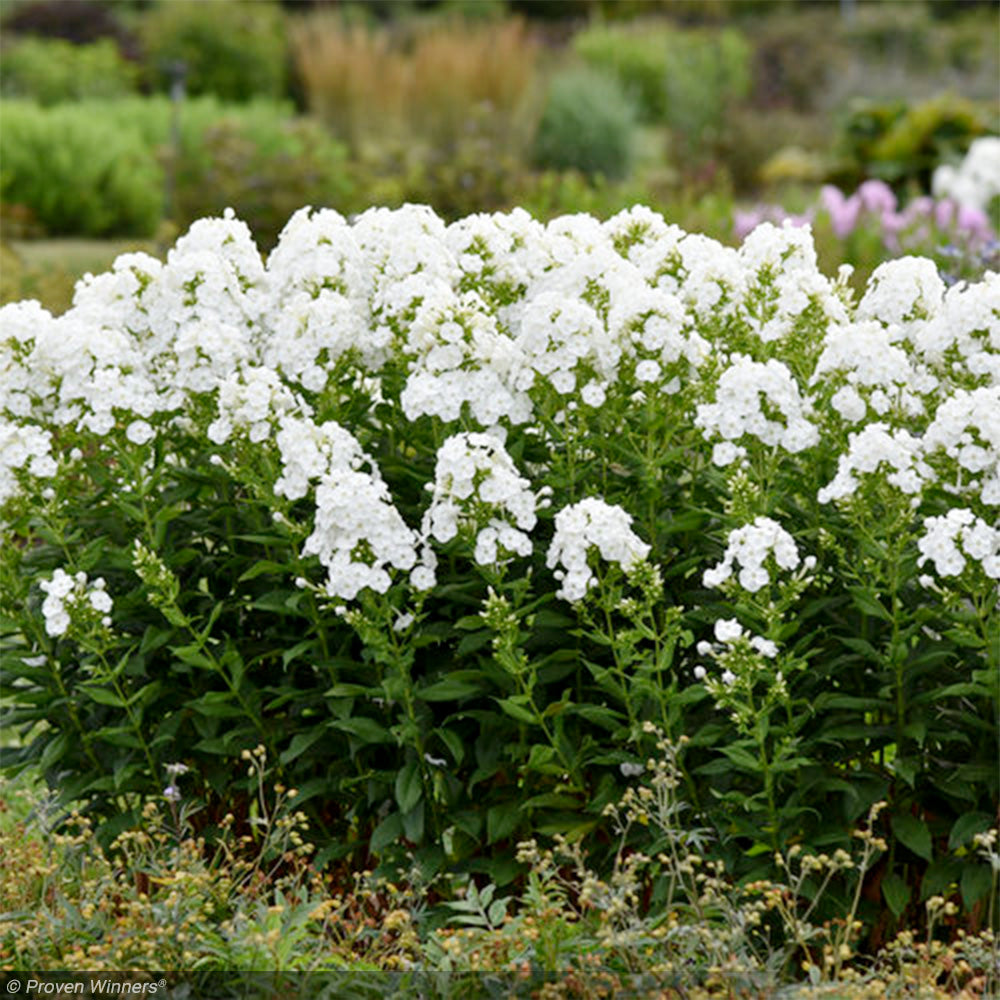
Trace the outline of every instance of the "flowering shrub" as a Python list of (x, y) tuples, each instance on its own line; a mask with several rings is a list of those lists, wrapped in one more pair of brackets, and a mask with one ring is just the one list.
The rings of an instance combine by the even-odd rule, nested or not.
[(908, 257), (881, 265), (857, 303), (845, 283), (820, 274), (808, 228), (760, 226), (733, 250), (636, 207), (605, 222), (574, 215), (542, 225), (522, 211), (443, 224), (428, 208), (370, 209), (351, 224), (331, 210), (295, 213), (265, 265), (245, 225), (233, 218), (199, 220), (161, 262), (135, 253), (78, 285), (72, 310), (55, 319), (31, 301), (1, 310), (0, 554), (7, 723), (23, 734), (9, 765), (38, 764), (66, 800), (82, 802), (109, 840), (161, 786), (166, 761), (185, 763), (186, 794), (206, 802), (198, 823), (216, 824), (250, 788), (227, 760), (259, 743), (308, 818), (321, 861), (356, 850), (390, 857), (407, 846), (426, 870), (466, 865), (503, 884), (516, 874), (515, 840), (557, 830), (572, 839), (606, 824), (604, 810), (653, 747), (650, 724), (689, 741), (683, 790), (735, 873), (764, 877), (785, 845), (848, 846), (852, 824), (883, 797), (889, 857), (877, 885), (896, 915), (933, 892), (957, 892), (968, 908), (989, 892), (990, 870), (966, 848), (997, 811), (1000, 533), (1000, 278), (946, 288), (931, 261)]

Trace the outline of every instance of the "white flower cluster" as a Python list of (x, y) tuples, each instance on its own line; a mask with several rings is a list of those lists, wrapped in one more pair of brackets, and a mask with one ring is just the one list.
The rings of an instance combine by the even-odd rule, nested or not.
[[(733, 575), (734, 563), (740, 567), (737, 579), (741, 587), (754, 594), (771, 581), (766, 563), (772, 558), (779, 568), (791, 571), (800, 565), (800, 555), (793, 537), (773, 519), (761, 516), (756, 518), (752, 523), (733, 530), (728, 534), (727, 545), (722, 562), (704, 573), (703, 582), (706, 587), (716, 588)], [(810, 570), (815, 563), (814, 557), (807, 557), (806, 568)]]
[[(694, 422), (703, 431), (706, 441), (718, 436), (731, 444), (750, 436), (769, 446), (778, 446), (791, 453), (800, 452), (818, 442), (818, 429), (809, 419), (811, 407), (801, 396), (797, 382), (785, 364), (774, 359), (761, 363), (741, 355), (736, 355), (731, 366), (724, 371), (720, 379), (714, 403), (699, 404)], [(719, 453), (729, 458), (736, 457), (736, 450)], [(717, 464), (728, 464), (725, 460), (716, 458)]]
[(18, 470), (24, 470), (30, 475), (42, 478), (52, 477), (57, 470), (57, 464), (51, 453), (52, 447), (52, 437), (50, 432), (34, 426), (0, 422), (0, 505), (19, 492)]
[(41, 606), (47, 634), (53, 637), (64, 636), (74, 621), (83, 624), (89, 621), (98, 622), (107, 628), (111, 623), (112, 600), (105, 590), (105, 579), (98, 577), (88, 584), (87, 574), (81, 571), (72, 576), (61, 569), (56, 569), (51, 578), (40, 582), (40, 587), (47, 594)]
[[(86, 440), (88, 457), (105, 448), (148, 448), (160, 436), (249, 461), (260, 448), (263, 470), (281, 466), (273, 490), (291, 502), (323, 490), (317, 511), (340, 509), (345, 469), (381, 513), (379, 551), (347, 560), (367, 567), (412, 568), (424, 583), (434, 575), (419, 538), (400, 518), (378, 471), (365, 454), (367, 434), (430, 419), (444, 425), (442, 436), (489, 432), (496, 427), (531, 436), (541, 451), (571, 437), (560, 424), (586, 427), (607, 403), (624, 430), (640, 407), (669, 410), (674, 427), (699, 431), (720, 467), (768, 453), (775, 463), (794, 464), (803, 483), (828, 459), (828, 441), (841, 443), (837, 476), (817, 493), (822, 502), (848, 498), (869, 477), (884, 477), (918, 506), (933, 491), (950, 491), (976, 514), (1000, 501), (1000, 275), (947, 289), (932, 262), (907, 257), (880, 265), (856, 308), (841, 285), (819, 273), (809, 227), (758, 226), (738, 250), (669, 224), (648, 209), (632, 208), (603, 223), (582, 214), (540, 224), (523, 211), (470, 217), (447, 225), (427, 207), (371, 209), (350, 222), (332, 210), (296, 212), (265, 264), (245, 225), (230, 216), (197, 222), (162, 262), (140, 253), (122, 256), (109, 273), (80, 281), (70, 311), (55, 318), (31, 302), (0, 308), (0, 504), (67, 465), (68, 452)], [(336, 541), (331, 515), (318, 520), (311, 548), (338, 565), (365, 540), (360, 521)], [(496, 508), (508, 532), (528, 532), (508, 508)], [(578, 574), (566, 587), (581, 594)], [(487, 532), (479, 554), (492, 553)], [(547, 467), (544, 454), (529, 471)]]
[(555, 570), (554, 575), (562, 583), (555, 595), (571, 603), (581, 601), (596, 580), (588, 562), (588, 557), (592, 549), (596, 549), (602, 559), (615, 564), (627, 571), (646, 558), (651, 548), (631, 530), (631, 517), (617, 505), (610, 505), (597, 498), (586, 498), (559, 511), (555, 518), (555, 532), (546, 557), (547, 567)]
[(858, 474), (871, 475), (887, 470), (886, 481), (904, 493), (915, 495), (920, 493), (926, 481), (932, 477), (932, 471), (922, 457), (921, 441), (904, 430), (890, 430), (884, 423), (867, 425), (862, 431), (850, 435), (848, 452), (840, 456), (836, 476), (829, 484), (818, 491), (817, 498), (821, 504), (849, 498), (859, 487)]
[(931, 560), (940, 576), (956, 576), (964, 572), (968, 558), (980, 563), (985, 576), (1000, 581), (1000, 528), (989, 525), (967, 508), (953, 508), (945, 516), (929, 517), (924, 520), (925, 534), (917, 541), (921, 555), (917, 565), (922, 565)]
[[(731, 652), (734, 648), (745, 642), (751, 650), (767, 659), (774, 659), (778, 653), (778, 647), (773, 641), (750, 633), (735, 619), (720, 619), (715, 622), (713, 631), (716, 642), (700, 641), (695, 649), (699, 655), (718, 659)], [(731, 686), (737, 677), (727, 668), (719, 678), (725, 686)], [(697, 680), (704, 680), (707, 675), (706, 669), (699, 665), (694, 669), (694, 675)]]
[(333, 421), (316, 426), (310, 419), (284, 419), (276, 438), (284, 466), (274, 490), (292, 500), (306, 496), (311, 485), (315, 484), (315, 528), (303, 544), (302, 555), (316, 555), (329, 574), (323, 588), (328, 596), (352, 601), (364, 587), (385, 594), (392, 582), (390, 570), (411, 571), (410, 580), (417, 589), (429, 589), (434, 583), (433, 553), (421, 546), (418, 534), (408, 527), (396, 508), (374, 461), (366, 454), (353, 436)]
[(975, 492), (984, 504), (1000, 507), (1000, 385), (972, 390), (957, 390), (952, 397), (941, 404), (923, 439), (923, 448), (928, 457), (943, 451), (958, 468), (957, 473), (968, 481), (964, 488), (958, 480), (951, 485), (957, 491), (969, 492), (969, 482), (975, 486)]
[(958, 167), (945, 164), (935, 169), (932, 178), (932, 191), (936, 198), (947, 197), (963, 205), (987, 211), (993, 198), (1000, 196), (1000, 137), (988, 136), (973, 140), (965, 157)]
[(938, 388), (939, 380), (922, 365), (914, 361), (902, 347), (893, 344), (889, 332), (878, 322), (865, 322), (832, 325), (825, 336), (823, 350), (817, 362), (811, 380), (813, 384), (822, 380), (841, 384), (831, 399), (832, 408), (848, 423), (857, 424), (866, 418), (870, 409), (879, 417), (884, 417), (891, 409), (906, 417), (920, 416), (927, 410), (924, 398)]
[(431, 503), (424, 517), (422, 532), (445, 544), (463, 527), (476, 531), (475, 560), (481, 565), (493, 565), (510, 555), (530, 556), (533, 547), (528, 533), (535, 527), (538, 498), (530, 488), (530, 482), (520, 475), (500, 439), (494, 435), (468, 432), (450, 436), (438, 450), (434, 483), (427, 486), (432, 495)]

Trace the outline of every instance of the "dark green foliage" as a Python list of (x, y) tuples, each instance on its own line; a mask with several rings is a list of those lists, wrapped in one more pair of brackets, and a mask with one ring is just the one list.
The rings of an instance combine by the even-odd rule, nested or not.
[(633, 154), (635, 111), (621, 86), (608, 74), (585, 70), (570, 70), (555, 76), (551, 82), (548, 98), (538, 126), (534, 148), (534, 159), (540, 166), (560, 169), (575, 168), (589, 175), (602, 175), (610, 179), (620, 178), (628, 172)]
[(835, 178), (847, 190), (867, 177), (879, 178), (902, 190), (909, 185), (923, 191), (930, 190), (930, 177), (937, 166), (964, 154), (975, 137), (998, 131), (997, 108), (953, 95), (945, 95), (931, 100), (910, 105), (903, 101), (883, 103), (856, 101), (840, 126), (837, 153), (839, 160)]

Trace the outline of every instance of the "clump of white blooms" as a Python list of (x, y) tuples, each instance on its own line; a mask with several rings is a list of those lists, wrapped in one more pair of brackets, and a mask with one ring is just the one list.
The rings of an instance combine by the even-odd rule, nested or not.
[(957, 167), (945, 163), (936, 168), (932, 177), (932, 192), (936, 198), (948, 198), (962, 205), (984, 211), (988, 209), (993, 198), (1000, 196), (1000, 136), (985, 136), (973, 140), (962, 162)]
[(946, 287), (933, 261), (925, 258), (903, 257), (880, 264), (873, 273), (856, 313), (858, 320), (872, 319), (886, 325), (898, 324), (917, 319), (931, 318), (940, 308)]
[[(425, 206), (370, 209), (351, 221), (334, 211), (302, 209), (290, 219), (265, 263), (246, 225), (229, 214), (195, 223), (162, 262), (142, 253), (122, 255), (108, 273), (79, 281), (71, 310), (56, 318), (33, 302), (0, 307), (0, 522), (23, 496), (36, 505), (58, 495), (58, 473), (92, 460), (121, 477), (190, 445), (230, 470), (253, 466), (253, 490), (273, 493), (326, 568), (328, 593), (344, 601), (365, 587), (383, 591), (402, 572), (423, 589), (435, 578), (430, 544), (465, 526), (475, 531), (475, 558), (488, 565), (529, 551), (542, 485), (559, 464), (557, 451), (581, 433), (580, 469), (592, 461), (586, 437), (596, 427), (627, 439), (649, 414), (668, 410), (679, 437), (696, 427), (715, 466), (772, 464), (783, 477), (791, 464), (823, 503), (850, 499), (861, 487), (886, 481), (913, 504), (913, 517), (939, 512), (942, 491), (976, 513), (1000, 506), (1000, 274), (947, 288), (932, 261), (909, 257), (881, 264), (855, 307), (842, 284), (821, 274), (808, 227), (759, 225), (738, 250), (681, 229), (645, 207), (633, 207), (603, 223), (583, 214), (540, 223), (521, 209), (446, 223)], [(586, 550), (619, 562), (646, 550), (628, 527), (627, 513), (594, 500), (561, 511), (548, 563), (562, 574), (561, 595), (578, 601), (592, 583)], [(391, 427), (393, 460), (409, 460), (407, 433), (433, 422), (444, 442), (427, 507), (403, 515), (373, 459)], [(709, 582), (737, 576), (748, 589), (766, 584), (764, 563), (742, 547), (706, 573)], [(970, 152), (970, 169), (997, 146), (994, 138)], [(606, 511), (617, 510), (619, 550), (601, 534), (615, 520)], [(831, 462), (839, 462), (833, 481), (809, 481)], [(606, 476), (636, 476), (632, 468), (609, 462)], [(533, 484), (512, 466), (503, 439)], [(473, 486), (454, 469), (474, 466)], [(779, 547), (765, 550), (780, 568)]]
[[(772, 559), (779, 568), (791, 571), (799, 566), (801, 560), (797, 546), (792, 536), (773, 519), (761, 516), (756, 518), (752, 523), (733, 530), (728, 534), (727, 545), (722, 561), (704, 573), (703, 582), (706, 587), (716, 588), (733, 575), (734, 565), (740, 566), (737, 578), (741, 587), (751, 593), (755, 593), (770, 582), (770, 575), (766, 564)], [(809, 557), (807, 568), (811, 568), (815, 561)]]
[(24, 426), (0, 421), (0, 505), (20, 492), (18, 471), (23, 470), (32, 476), (47, 478), (53, 476), (57, 470), (57, 465), (52, 455), (52, 437), (50, 432), (30, 425)]
[(865, 419), (870, 409), (879, 417), (884, 417), (892, 410), (910, 417), (924, 414), (926, 407), (924, 397), (938, 389), (939, 381), (925, 366), (914, 362), (903, 348), (893, 343), (890, 333), (880, 323), (868, 322), (831, 325), (824, 339), (823, 351), (816, 364), (812, 378), (813, 384), (824, 377), (841, 386), (831, 398), (831, 406), (847, 423), (856, 424)]
[(424, 517), (422, 532), (445, 544), (464, 528), (475, 531), (475, 561), (482, 565), (493, 565), (511, 555), (528, 556), (533, 551), (529, 533), (537, 523), (536, 508), (540, 498), (530, 489), (530, 482), (519, 474), (501, 439), (491, 434), (466, 432), (450, 436), (438, 450), (434, 482), (427, 487), (433, 497)]
[(707, 441), (720, 436), (725, 442), (736, 443), (748, 435), (769, 446), (778, 446), (791, 453), (800, 452), (818, 442), (818, 430), (810, 420), (811, 407), (801, 394), (794, 377), (785, 364), (773, 358), (762, 364), (742, 355), (735, 355), (720, 379), (714, 402), (698, 405), (694, 423), (702, 430)]
[(847, 499), (856, 492), (860, 484), (859, 475), (869, 476), (886, 469), (885, 479), (888, 483), (905, 493), (915, 495), (920, 493), (926, 481), (933, 478), (933, 471), (922, 458), (921, 441), (904, 430), (890, 430), (884, 423), (867, 425), (862, 431), (850, 435), (848, 452), (840, 456), (837, 474), (829, 484), (819, 490), (817, 497), (820, 503)]
[(39, 585), (46, 595), (41, 608), (48, 636), (57, 637), (65, 635), (74, 623), (83, 626), (99, 623), (105, 627), (111, 626), (112, 600), (106, 591), (104, 579), (99, 577), (88, 583), (88, 575), (81, 571), (69, 576), (63, 569), (56, 569), (50, 579), (41, 581)]
[[(316, 489), (315, 528), (303, 545), (303, 555), (317, 555), (329, 574), (322, 588), (328, 597), (353, 600), (363, 588), (369, 588), (378, 593), (385, 593), (393, 582), (389, 570), (412, 571), (418, 564), (418, 536), (407, 525), (393, 504), (388, 488), (376, 471), (370, 472), (342, 469), (322, 478)], [(433, 583), (419, 576), (414, 582), (421, 589), (420, 582)]]
[(970, 391), (959, 389), (952, 397), (941, 404), (923, 440), (924, 451), (931, 457), (940, 452), (957, 467), (953, 484), (955, 491), (967, 491), (970, 483), (977, 486), (976, 491), (981, 501), (992, 506), (1000, 506), (1000, 385)]
[(1000, 579), (1000, 528), (989, 525), (967, 508), (953, 508), (945, 516), (929, 517), (924, 520), (924, 534), (917, 542), (921, 555), (917, 565), (923, 566), (927, 561), (933, 562), (937, 573), (942, 576), (958, 576), (965, 570), (968, 558), (978, 562), (986, 576), (992, 579)]
[(646, 558), (651, 548), (631, 530), (631, 516), (617, 505), (610, 505), (597, 498), (586, 498), (559, 511), (555, 518), (555, 532), (546, 557), (547, 567), (555, 570), (554, 575), (562, 583), (555, 595), (571, 603), (582, 600), (588, 589), (596, 583), (596, 578), (590, 566), (588, 557), (594, 549), (604, 561), (612, 563), (627, 571)]

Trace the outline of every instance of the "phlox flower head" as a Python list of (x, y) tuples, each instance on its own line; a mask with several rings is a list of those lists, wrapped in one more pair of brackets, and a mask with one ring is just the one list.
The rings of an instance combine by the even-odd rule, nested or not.
[[(754, 522), (731, 531), (727, 540), (727, 547), (721, 562), (704, 573), (703, 582), (706, 587), (717, 587), (734, 575), (734, 567), (739, 567), (737, 577), (740, 587), (754, 594), (771, 581), (768, 564), (771, 559), (778, 568), (790, 571), (795, 570), (801, 561), (797, 546), (792, 536), (775, 521), (766, 517), (757, 517)], [(716, 637), (724, 641), (724, 636), (719, 634), (720, 626), (724, 629), (731, 627), (724, 622), (716, 622)]]
[(818, 492), (817, 497), (821, 504), (848, 498), (855, 494), (861, 483), (860, 476), (884, 475), (887, 482), (906, 494), (919, 495), (927, 482), (934, 480), (933, 472), (924, 460), (920, 441), (904, 430), (890, 430), (883, 422), (867, 425), (862, 431), (850, 434), (848, 452), (839, 457), (836, 477)]
[(933, 260), (909, 256), (881, 263), (876, 269), (868, 283), (864, 296), (858, 306), (856, 316), (858, 320), (874, 319), (886, 325), (901, 324), (911, 320), (932, 318), (941, 306), (946, 287)]
[(546, 564), (562, 584), (556, 593), (558, 597), (572, 603), (582, 600), (588, 589), (597, 582), (589, 564), (589, 555), (595, 550), (603, 560), (614, 564), (627, 571), (646, 558), (651, 548), (631, 530), (631, 518), (620, 506), (608, 504), (597, 498), (587, 498), (560, 510), (555, 516), (555, 533), (547, 554)]
[(500, 438), (491, 434), (463, 432), (449, 437), (438, 450), (434, 482), (427, 485), (432, 495), (431, 503), (424, 516), (422, 532), (443, 543), (449, 542), (462, 528), (476, 533), (475, 558), (480, 565), (495, 564), (507, 554), (529, 556), (532, 550), (529, 533), (536, 525), (536, 508), (540, 498), (531, 490), (529, 481), (518, 473)]
[(1000, 195), (1000, 137), (986, 136), (974, 140), (961, 164), (956, 167), (949, 165), (942, 165), (935, 170), (932, 179), (932, 191), (936, 197), (947, 197), (963, 205), (983, 211), (987, 210), (993, 198)]
[(958, 576), (964, 571), (969, 559), (980, 564), (984, 574), (991, 579), (1000, 581), (1000, 528), (988, 524), (967, 508), (953, 508), (945, 516), (929, 517), (924, 520), (924, 535), (917, 541), (920, 554), (918, 565), (922, 566), (929, 561), (933, 563), (938, 574), (942, 576)]
[(958, 390), (939, 407), (923, 439), (924, 450), (957, 492), (964, 481), (963, 491), (978, 494), (978, 499), (991, 506), (1000, 506), (1000, 385), (972, 390)]
[(377, 473), (349, 470), (341, 470), (323, 478), (316, 489), (316, 512), (313, 532), (305, 541), (302, 552), (304, 556), (316, 555), (327, 570), (327, 578), (322, 588), (328, 597), (354, 600), (362, 589), (369, 588), (378, 593), (385, 593), (392, 583), (391, 570), (410, 571), (417, 566), (419, 555), (419, 540), (416, 532), (409, 528), (391, 501), (388, 489)]
[[(737, 354), (719, 380), (714, 402), (698, 405), (694, 423), (701, 429), (706, 440), (718, 437), (733, 444), (748, 435), (769, 446), (777, 445), (792, 453), (800, 452), (818, 442), (818, 431), (810, 419), (811, 408), (801, 395), (794, 377), (783, 363), (774, 359), (761, 363)], [(784, 419), (774, 419), (765, 412), (764, 402)]]
[(88, 583), (87, 574), (81, 571), (71, 576), (61, 569), (56, 569), (50, 579), (41, 581), (40, 587), (46, 595), (41, 607), (45, 622), (46, 633), (55, 638), (65, 635), (74, 623), (85, 628), (98, 624), (107, 627), (111, 624), (112, 601), (105, 588), (104, 578), (97, 578)]
[(21, 488), (20, 480), (25, 474), (40, 478), (51, 478), (57, 472), (57, 464), (52, 454), (52, 436), (49, 431), (29, 424), (23, 426), (0, 418), (0, 505), (18, 494)]

